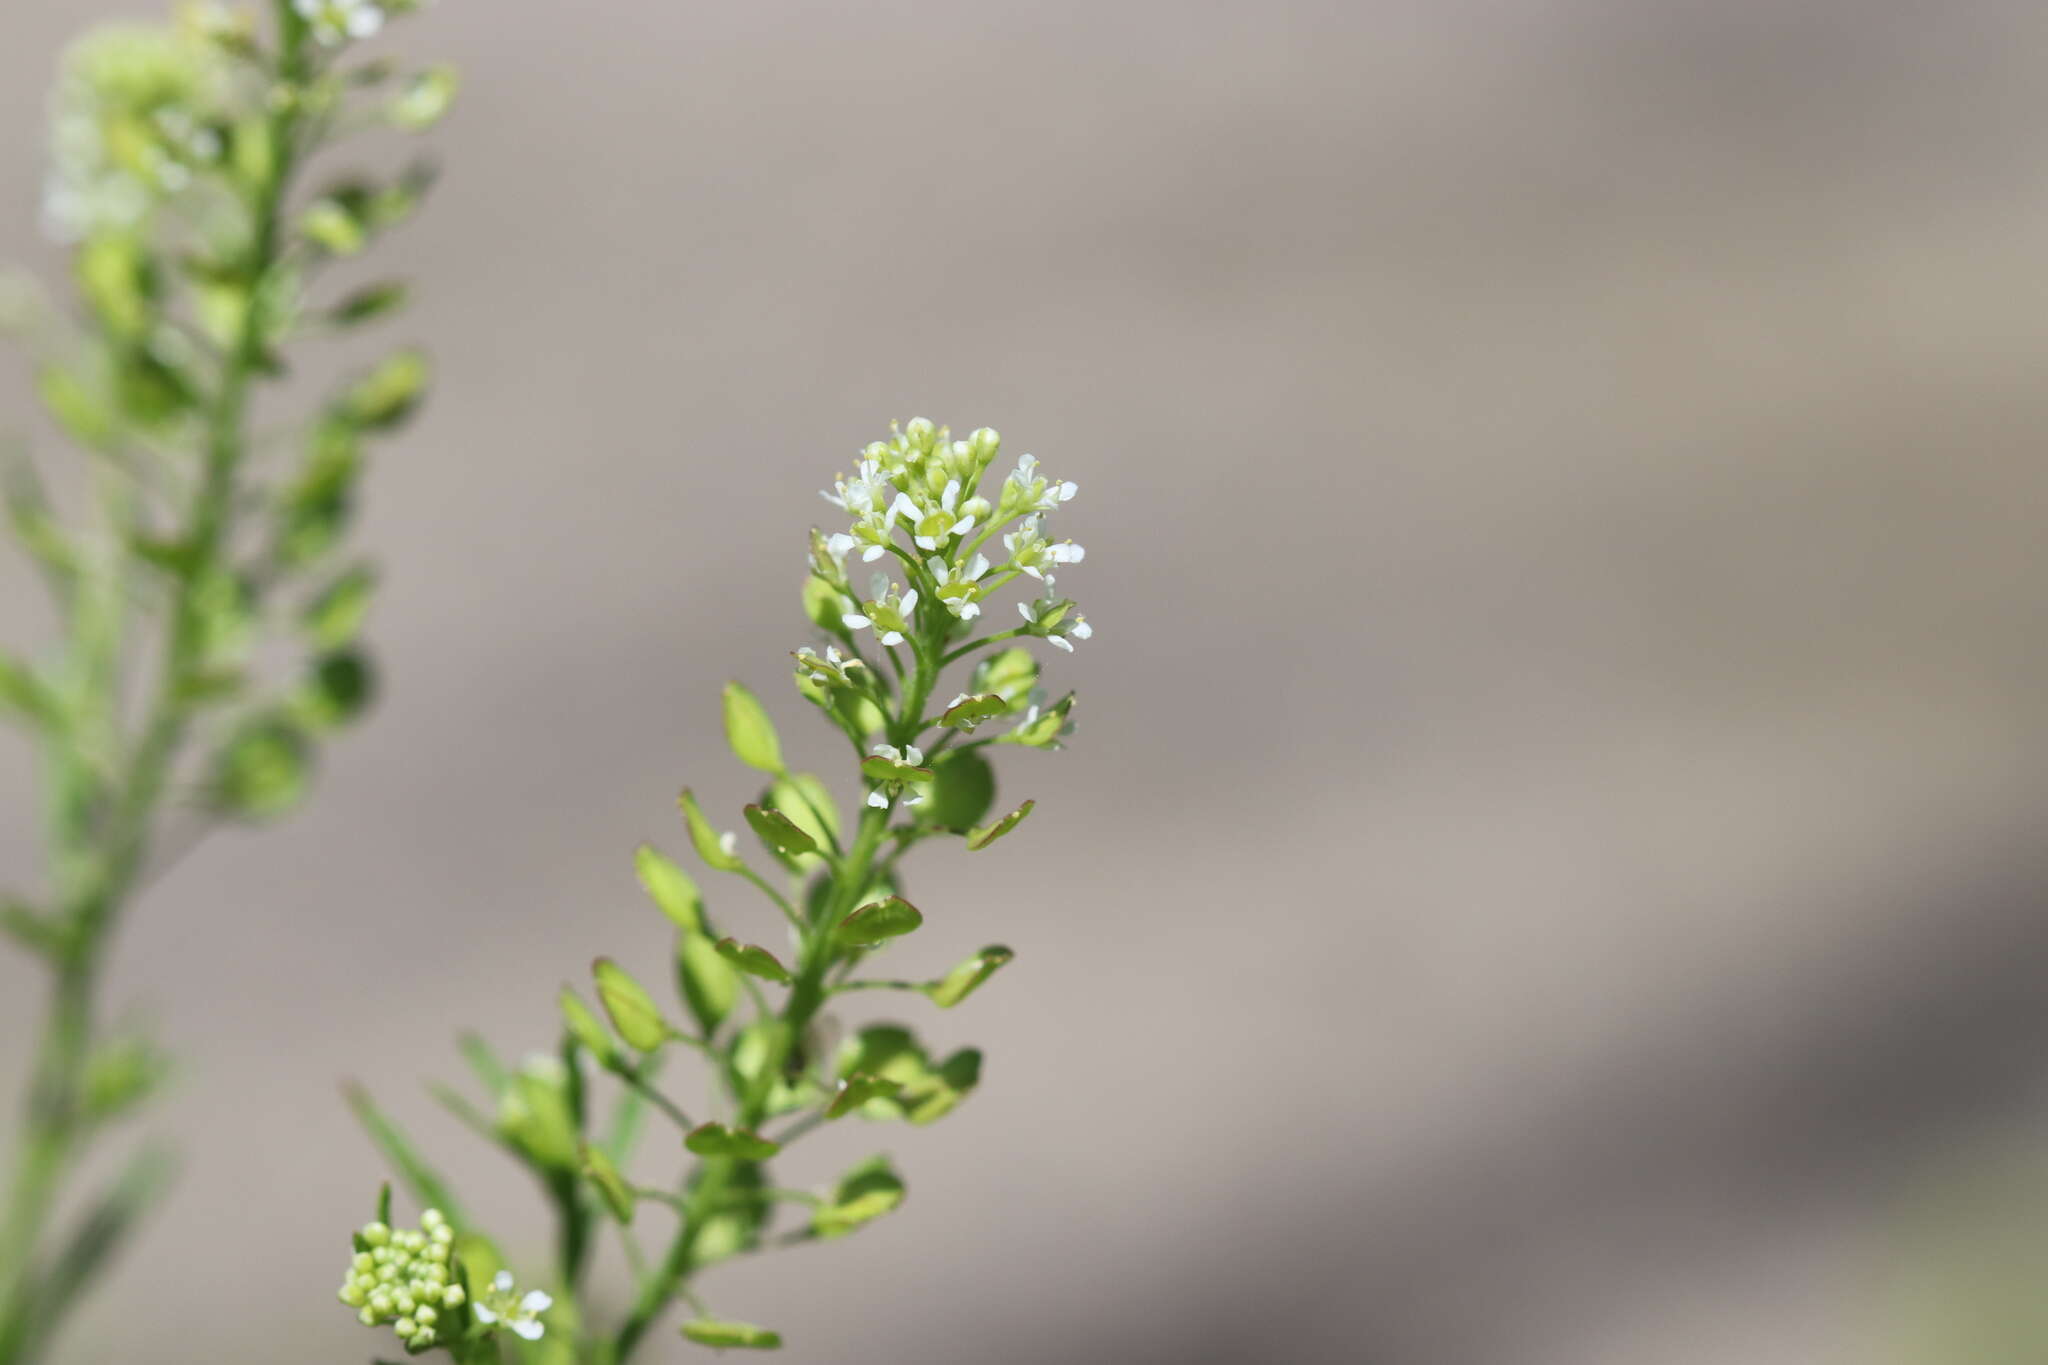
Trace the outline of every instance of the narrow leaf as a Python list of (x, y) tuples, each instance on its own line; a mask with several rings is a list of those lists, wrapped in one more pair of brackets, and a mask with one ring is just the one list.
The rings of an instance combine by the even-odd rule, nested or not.
[(687, 1150), (702, 1156), (734, 1157), (751, 1161), (765, 1160), (780, 1152), (780, 1145), (750, 1130), (732, 1128), (722, 1123), (708, 1122), (692, 1130), (684, 1139)]
[(691, 790), (685, 788), (679, 799), (693, 845), (700, 858), (709, 866), (724, 871), (737, 871), (745, 865), (728, 845), (729, 835), (720, 835), (705, 817)]
[(1015, 828), (1031, 813), (1035, 806), (1035, 800), (1027, 800), (1014, 810), (988, 825), (976, 827), (969, 830), (966, 837), (966, 846), (969, 851), (976, 851), (985, 848)]
[(702, 897), (694, 881), (675, 863), (650, 845), (643, 844), (635, 852), (636, 871), (643, 887), (665, 915), (681, 929), (700, 932), (704, 929)]
[(746, 765), (777, 776), (784, 771), (778, 736), (770, 719), (759, 701), (735, 680), (725, 686), (723, 694), (724, 722), (729, 743), (736, 756)]
[(660, 1048), (667, 1038), (668, 1028), (651, 996), (633, 977), (608, 958), (600, 958), (592, 966), (601, 1002), (620, 1038), (636, 1050), (649, 1052)]
[(770, 951), (753, 944), (741, 944), (729, 937), (720, 939), (714, 946), (718, 954), (739, 969), (757, 977), (781, 984), (790, 984), (793, 979), (790, 973)]
[(756, 834), (775, 852), (791, 857), (816, 853), (819, 847), (808, 835), (779, 810), (749, 804), (743, 808), (743, 815)]
[(439, 1208), (455, 1225), (467, 1224), (459, 1203), (441, 1175), (420, 1156), (410, 1140), (377, 1106), (367, 1091), (359, 1085), (351, 1084), (343, 1088), (346, 1101), (359, 1122), (405, 1184), (408, 1191), (421, 1206)]
[(598, 1190), (608, 1209), (621, 1224), (630, 1224), (633, 1218), (635, 1203), (633, 1195), (611, 1160), (602, 1150), (585, 1144), (580, 1150), (583, 1173)]
[(681, 1330), (684, 1337), (696, 1343), (723, 1349), (779, 1349), (783, 1343), (780, 1335), (770, 1329), (742, 1322), (706, 1319), (698, 1319), (684, 1323)]
[(994, 973), (1013, 959), (1014, 953), (1005, 946), (991, 945), (955, 967), (943, 978), (925, 988), (932, 1000), (942, 1008), (952, 1008), (981, 986)]
[(901, 897), (893, 897), (858, 908), (838, 924), (836, 934), (842, 942), (854, 945), (870, 945), (907, 934), (921, 926), (924, 918), (919, 910)]

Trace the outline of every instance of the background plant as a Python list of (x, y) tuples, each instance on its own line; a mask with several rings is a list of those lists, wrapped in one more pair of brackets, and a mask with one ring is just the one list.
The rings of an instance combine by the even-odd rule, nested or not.
[(411, 5), (395, 0), (276, 0), (265, 25), (252, 13), (192, 3), (170, 23), (124, 23), (91, 30), (66, 54), (55, 93), (47, 227), (69, 246), (76, 306), (61, 316), (21, 290), (9, 296), (7, 322), (28, 341), (43, 402), (81, 457), (46, 485), (29, 459), (12, 453), (4, 476), (8, 524), (46, 583), (60, 636), (37, 660), (0, 653), (0, 711), (27, 728), (42, 754), (47, 857), (40, 896), (8, 898), (0, 916), (10, 940), (48, 966), (49, 995), (0, 1221), (0, 1363), (39, 1359), (70, 1308), (164, 1183), (166, 1158), (148, 1147), (63, 1230), (53, 1226), (61, 1192), (96, 1138), (146, 1100), (164, 1075), (164, 1057), (141, 1032), (108, 1024), (98, 988), (115, 928), (150, 876), (218, 820), (275, 817), (304, 795), (317, 746), (366, 708), (374, 678), (358, 637), (373, 591), (373, 572), (341, 553), (368, 441), (400, 425), (422, 399), (428, 370), (419, 352), (397, 351), (345, 383), (308, 419), (257, 429), (258, 389), (285, 376), (291, 342), (358, 327), (402, 307), (406, 290), (392, 281), (330, 291), (321, 277), (413, 214), (430, 179), (422, 166), (389, 178), (351, 177), (299, 194), (319, 152), (373, 126), (424, 130), (446, 110), (455, 85), (445, 68), (405, 75), (389, 62), (349, 62), (353, 44)]
[[(1046, 518), (1076, 493), (1024, 455), (999, 483), (992, 472), (1001, 442), (986, 428), (961, 441), (920, 418), (870, 446), (826, 498), (848, 515), (846, 529), (813, 533), (804, 608), (824, 638), (795, 650), (795, 686), (851, 747), (862, 804), (843, 814), (821, 777), (792, 768), (764, 707), (736, 682), (724, 691), (724, 727), (734, 753), (765, 785), (738, 814), (763, 851), (749, 856), (686, 788), (680, 802), (689, 840), (703, 865), (746, 882), (765, 901), (757, 917), (784, 926), (779, 951), (757, 943), (760, 927), (715, 917), (693, 878), (652, 846), (637, 852), (639, 880), (676, 929), (674, 1008), (609, 957), (591, 972), (601, 1015), (572, 987), (561, 991), (559, 1047), (510, 1067), (474, 1036), (463, 1045), (489, 1106), (444, 1087), (435, 1094), (478, 1134), (531, 1172), (552, 1209), (558, 1235), (545, 1289), (528, 1287), (440, 1174), (364, 1092), (350, 1094), (356, 1113), (425, 1211), (418, 1229), (394, 1227), (387, 1188), (375, 1219), (359, 1232), (339, 1297), (369, 1326), (390, 1328), (410, 1353), (444, 1350), (458, 1360), (627, 1361), (679, 1299), (695, 1310), (682, 1334), (708, 1347), (779, 1347), (775, 1330), (712, 1315), (694, 1285), (701, 1272), (731, 1257), (796, 1242), (835, 1239), (898, 1207), (906, 1186), (886, 1154), (869, 1158), (820, 1191), (782, 1187), (774, 1162), (806, 1133), (848, 1118), (927, 1125), (949, 1114), (980, 1082), (981, 1053), (968, 1047), (940, 1055), (903, 1023), (870, 1023), (842, 1035), (827, 1006), (856, 992), (900, 992), (951, 1010), (1012, 959), (1008, 948), (992, 945), (930, 979), (870, 976), (873, 961), (924, 922), (906, 893), (905, 855), (934, 839), (976, 854), (1027, 819), (1032, 801), (999, 814), (991, 755), (1001, 746), (1053, 749), (1070, 729), (1072, 694), (1048, 702), (1026, 639), (1068, 650), (1091, 631), (1071, 601), (1055, 593), (1055, 570), (1082, 559), (1081, 547), (1046, 536)], [(589, 1284), (596, 1238), (615, 1227), (634, 1277), (630, 1299), (618, 1313), (602, 1313)], [(651, 1118), (674, 1129), (657, 1144), (681, 1168), (647, 1184), (634, 1171)], [(678, 1049), (704, 1062), (706, 1104), (677, 1092), (662, 1073)], [(983, 607), (1020, 578), (1031, 588), (1008, 629), (988, 620)], [(666, 1249), (648, 1252), (636, 1238), (649, 1205), (668, 1218)], [(794, 1207), (800, 1217), (778, 1232), (778, 1215)]]

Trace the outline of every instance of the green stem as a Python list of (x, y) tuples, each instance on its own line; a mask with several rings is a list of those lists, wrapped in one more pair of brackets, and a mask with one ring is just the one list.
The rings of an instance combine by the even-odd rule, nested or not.
[[(696, 1242), (710, 1214), (720, 1206), (746, 1162), (724, 1157), (704, 1159), (698, 1178), (684, 1197), (681, 1226), (660, 1266), (643, 1284), (632, 1311), (603, 1356), (608, 1365), (623, 1365), (637, 1349), (662, 1311), (682, 1292), (696, 1267)], [(735, 1126), (756, 1130), (765, 1116), (773, 1077), (779, 1074), (793, 1040), (800, 1039), (828, 997), (824, 979), (832, 964), (831, 937), (820, 926), (806, 934), (799, 972), (782, 1011), (781, 1055), (771, 1058), (759, 1073), (767, 1083), (756, 1085), (740, 1102)], [(833, 895), (829, 897), (818, 925), (829, 925), (850, 912), (866, 882), (886, 829), (887, 811), (866, 807), (854, 843), (835, 868)]]
[[(196, 589), (225, 548), (235, 476), (243, 451), (250, 388), (261, 363), (267, 328), (264, 281), (277, 252), (285, 190), (293, 173), (296, 112), (287, 103), (271, 115), (269, 130), (277, 158), (251, 200), (254, 217), (247, 264), (249, 301), (219, 389), (207, 413), (203, 474), (188, 512), (185, 537), (194, 565), (173, 596), (153, 696), (124, 770), (103, 795), (76, 733), (64, 737), (52, 779), (53, 877), (69, 930), (43, 1024), (16, 1163), (0, 1224), (0, 1365), (29, 1365), (56, 1324), (41, 1316), (34, 1267), (60, 1189), (88, 1134), (83, 1092), (85, 1071), (92, 1050), (100, 971), (110, 935), (147, 859), (156, 815), (185, 737), (190, 711), (184, 684), (201, 661), (205, 621)], [(89, 717), (110, 726), (118, 722), (120, 625), (77, 603), (69, 650)], [(288, 88), (300, 85), (308, 71), (304, 24), (287, 0), (276, 0), (281, 40), (279, 77)], [(108, 570), (118, 596), (125, 560), (118, 548)]]

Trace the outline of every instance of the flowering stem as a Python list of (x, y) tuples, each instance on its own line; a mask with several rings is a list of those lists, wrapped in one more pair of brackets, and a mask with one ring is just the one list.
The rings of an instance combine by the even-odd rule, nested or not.
[[(57, 1322), (39, 1301), (36, 1260), (60, 1186), (90, 1133), (83, 1092), (86, 1067), (92, 1052), (99, 972), (112, 929), (137, 884), (151, 847), (153, 828), (191, 719), (190, 679), (200, 662), (206, 621), (198, 587), (226, 548), (237, 473), (245, 449), (250, 388), (262, 367), (269, 326), (266, 282), (278, 256), (281, 216), (292, 174), (299, 113), (290, 101), (281, 101), (268, 120), (276, 158), (251, 198), (252, 229), (245, 261), (248, 301), (206, 418), (203, 471), (185, 517), (182, 543), (195, 569), (181, 576), (172, 594), (154, 693), (132, 750), (113, 776), (94, 773), (73, 732), (62, 733), (49, 744), (53, 870), (65, 932), (32, 1079), (19, 1154), (0, 1222), (0, 1365), (25, 1365), (38, 1357)], [(123, 620), (116, 605), (95, 609), (84, 599), (74, 603), (67, 656), (78, 684), (77, 705), (87, 722), (110, 730), (118, 724)], [(123, 493), (104, 499), (115, 544), (90, 587), (118, 602), (129, 563), (124, 524), (133, 513)], [(305, 24), (287, 0), (275, 0), (280, 35), (279, 83), (296, 88), (309, 73)]]

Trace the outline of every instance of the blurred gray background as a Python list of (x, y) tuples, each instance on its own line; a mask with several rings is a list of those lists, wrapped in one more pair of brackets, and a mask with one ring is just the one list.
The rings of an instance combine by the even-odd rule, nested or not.
[[(716, 689), (736, 675), (766, 694), (793, 747), (822, 766), (840, 757), (783, 686), (814, 492), (894, 416), (993, 426), (1083, 488), (1066, 521), (1090, 557), (1067, 577), (1098, 633), (1052, 675), (1083, 694), (1070, 751), (1015, 758), (1005, 788), (1040, 814), (987, 860), (934, 853), (915, 883), (932, 925), (903, 951), (907, 970), (1004, 939), (1021, 960), (968, 1008), (918, 1022), (991, 1053), (983, 1091), (938, 1128), (839, 1133), (791, 1179), (884, 1146), (910, 1176), (906, 1209), (851, 1241), (721, 1269), (705, 1285), (718, 1311), (779, 1326), (795, 1360), (1860, 1365), (1902, 1350), (1901, 1307), (1928, 1296), (1926, 1194), (1991, 1162), (2036, 1175), (2048, 1158), (2048, 586), (2044, 586), (2048, 12), (2033, 3), (933, 3), (706, 5), (447, 0), (390, 44), (465, 69), (438, 202), (376, 261), (416, 276), (423, 304), (398, 328), (440, 357), (433, 408), (376, 466), (365, 528), (389, 587), (373, 622), (389, 689), (373, 724), (335, 748), (313, 807), (274, 832), (212, 841), (169, 876), (120, 944), (118, 997), (159, 1022), (187, 1069), (155, 1121), (190, 1157), (177, 1200), (67, 1341), (68, 1362), (360, 1361), (372, 1344), (330, 1297), (381, 1167), (337, 1101), (344, 1075), (373, 1083), (532, 1260), (545, 1245), (520, 1176), (441, 1117), (418, 1082), (460, 1073), (451, 1036), (470, 1023), (512, 1053), (549, 1042), (554, 988), (602, 950), (653, 968), (665, 940), (630, 873), (637, 840), (684, 847), (671, 799), (685, 780), (731, 807), (750, 791), (719, 735)], [(8, 0), (0, 50), (0, 256), (57, 268), (35, 229), (47, 77), (66, 34), (115, 5)], [(0, 867), (32, 871), (31, 765), (14, 740), (0, 748)], [(35, 978), (0, 961), (0, 1082), (17, 1091)], [(24, 568), (0, 568), (6, 639), (41, 629)], [(5, 423), (31, 426), (18, 371), (8, 372)]]

